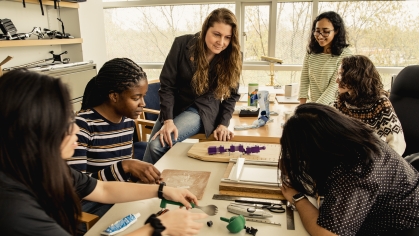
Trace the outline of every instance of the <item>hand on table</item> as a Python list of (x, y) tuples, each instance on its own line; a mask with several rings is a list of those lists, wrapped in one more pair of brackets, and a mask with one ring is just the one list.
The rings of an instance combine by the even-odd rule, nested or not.
[(133, 177), (139, 180), (140, 182), (148, 184), (159, 183), (161, 179), (161, 174), (159, 170), (153, 165), (149, 163), (134, 159), (129, 159), (131, 160), (123, 160), (122, 162), (122, 166), (124, 170), (126, 173), (130, 173)]
[(214, 134), (214, 138), (218, 141), (228, 141), (234, 137), (234, 133), (229, 130), (228, 129), (226, 126), (220, 124), (214, 131), (213, 134)]
[(178, 136), (178, 130), (173, 121), (174, 120), (166, 120), (160, 130), (153, 136), (151, 140), (153, 140), (158, 137), (159, 137), (161, 144), (164, 148), (166, 142), (169, 146), (170, 147), (174, 146), (173, 145), (171, 137), (171, 133), (174, 133), (174, 140), (177, 140)]
[(196, 205), (198, 205), (198, 201), (195, 195), (190, 192), (189, 190), (182, 188), (177, 188), (166, 186), (163, 189), (163, 196), (165, 199), (173, 201), (182, 203), (187, 209), (191, 209), (192, 207), (190, 203), (191, 202), (192, 202)]
[(192, 235), (197, 235), (199, 231), (203, 226), (203, 223), (196, 222), (195, 220), (203, 219), (207, 217), (207, 215), (203, 213), (193, 213), (188, 211), (184, 209), (178, 209), (169, 211), (162, 215), (158, 217), (163, 225), (166, 229), (162, 233), (162, 235), (180, 236), (187, 235), (187, 236)]

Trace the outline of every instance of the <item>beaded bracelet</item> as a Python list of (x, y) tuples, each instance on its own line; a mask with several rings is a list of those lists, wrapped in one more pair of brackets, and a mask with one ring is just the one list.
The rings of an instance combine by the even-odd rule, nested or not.
[(156, 214), (153, 214), (149, 216), (149, 217), (145, 222), (145, 224), (150, 223), (154, 230), (152, 236), (159, 236), (163, 235), (161, 233), (166, 229), (161, 223), (160, 219), (158, 218), (157, 218)]

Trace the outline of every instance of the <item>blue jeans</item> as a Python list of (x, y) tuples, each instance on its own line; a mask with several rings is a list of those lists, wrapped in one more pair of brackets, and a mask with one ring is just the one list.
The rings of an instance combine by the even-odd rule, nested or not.
[[(181, 142), (190, 137), (198, 133), (203, 125), (197, 109), (194, 107), (190, 107), (173, 119), (174, 123), (178, 130), (178, 139), (174, 141), (174, 136), (172, 132), (171, 136), (173, 145), (177, 143), (177, 142)], [(161, 129), (162, 125), (159, 117), (154, 126), (150, 135), (150, 138), (145, 151), (143, 161), (153, 164), (155, 164), (170, 148), (166, 142), (164, 147), (162, 146), (159, 138), (152, 140), (150, 139)]]

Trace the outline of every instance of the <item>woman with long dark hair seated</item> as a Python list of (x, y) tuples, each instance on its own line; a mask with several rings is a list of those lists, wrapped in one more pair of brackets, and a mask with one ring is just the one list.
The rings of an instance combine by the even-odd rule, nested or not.
[[(64, 160), (72, 156), (77, 145), (77, 133), (80, 129), (75, 123), (68, 89), (60, 80), (49, 76), (23, 70), (16, 70), (7, 73), (0, 77), (0, 210), (0, 231), (2, 235), (76, 235), (76, 230), (81, 212), (80, 199), (104, 203), (113, 203), (126, 202), (157, 197), (159, 185), (147, 185), (123, 182), (108, 182), (96, 180), (69, 167)], [(133, 233), (139, 235), (156, 235), (154, 225), (157, 225), (160, 233), (172, 235), (196, 235), (203, 224), (194, 221), (206, 217), (205, 214), (192, 213), (183, 209), (177, 209), (166, 213), (150, 221), (154, 224), (147, 224)], [(168, 187), (163, 187), (162, 197), (179, 202), (190, 208), (190, 202), (197, 203), (197, 198), (187, 190)], [(154, 222), (160, 221), (162, 228)]]
[[(419, 235), (419, 173), (387, 144), (378, 137), (372, 129), (360, 121), (342, 114), (332, 107), (315, 103), (308, 103), (297, 107), (294, 115), (285, 123), (281, 140), (281, 157), (279, 163), (279, 167), (281, 171), (282, 191), (284, 197), (295, 205), (301, 218), (303, 225), (310, 235)], [(305, 196), (323, 196), (323, 202), (318, 209)]]

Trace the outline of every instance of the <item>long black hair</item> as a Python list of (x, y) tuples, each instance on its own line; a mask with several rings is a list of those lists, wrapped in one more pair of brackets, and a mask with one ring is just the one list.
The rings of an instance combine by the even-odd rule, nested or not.
[(282, 173), (282, 183), (308, 195), (313, 196), (317, 193), (322, 193), (324, 185), (330, 172), (339, 165), (344, 165), (350, 169), (356, 165), (360, 164), (365, 167), (369, 166), (374, 156), (381, 153), (379, 138), (375, 136), (374, 131), (357, 119), (351, 118), (342, 114), (332, 107), (315, 103), (309, 103), (300, 105), (296, 108), (295, 113), (284, 125), (283, 133), (281, 139), (281, 157), (279, 163), (279, 167)]
[(8, 176), (26, 186), (49, 216), (56, 221), (59, 225), (70, 233), (75, 235), (79, 215), (81, 214), (80, 201), (74, 190), (72, 177), (68, 166), (61, 156), (61, 144), (69, 128), (69, 123), (73, 113), (68, 89), (59, 79), (25, 70), (13, 70), (0, 77), (0, 170)]
[(146, 74), (141, 67), (130, 59), (126, 58), (115, 58), (106, 62), (99, 71), (97, 75), (90, 80), (86, 86), (83, 96), (82, 105), (81, 109), (83, 110), (97, 106), (109, 100), (109, 93), (121, 93), (126, 90), (135, 85), (142, 80), (146, 80), (147, 78)]
[(308, 46), (308, 53), (322, 53), (324, 50), (322, 46), (320, 46), (313, 34), (316, 29), (316, 23), (321, 20), (325, 18), (329, 20), (332, 24), (334, 28), (335, 35), (332, 41), (331, 47), (331, 51), (332, 55), (340, 56), (343, 51), (343, 49), (349, 46), (347, 42), (347, 34), (343, 19), (341, 17), (338, 13), (332, 11), (328, 11), (320, 14), (314, 20), (312, 25), (311, 34)]

